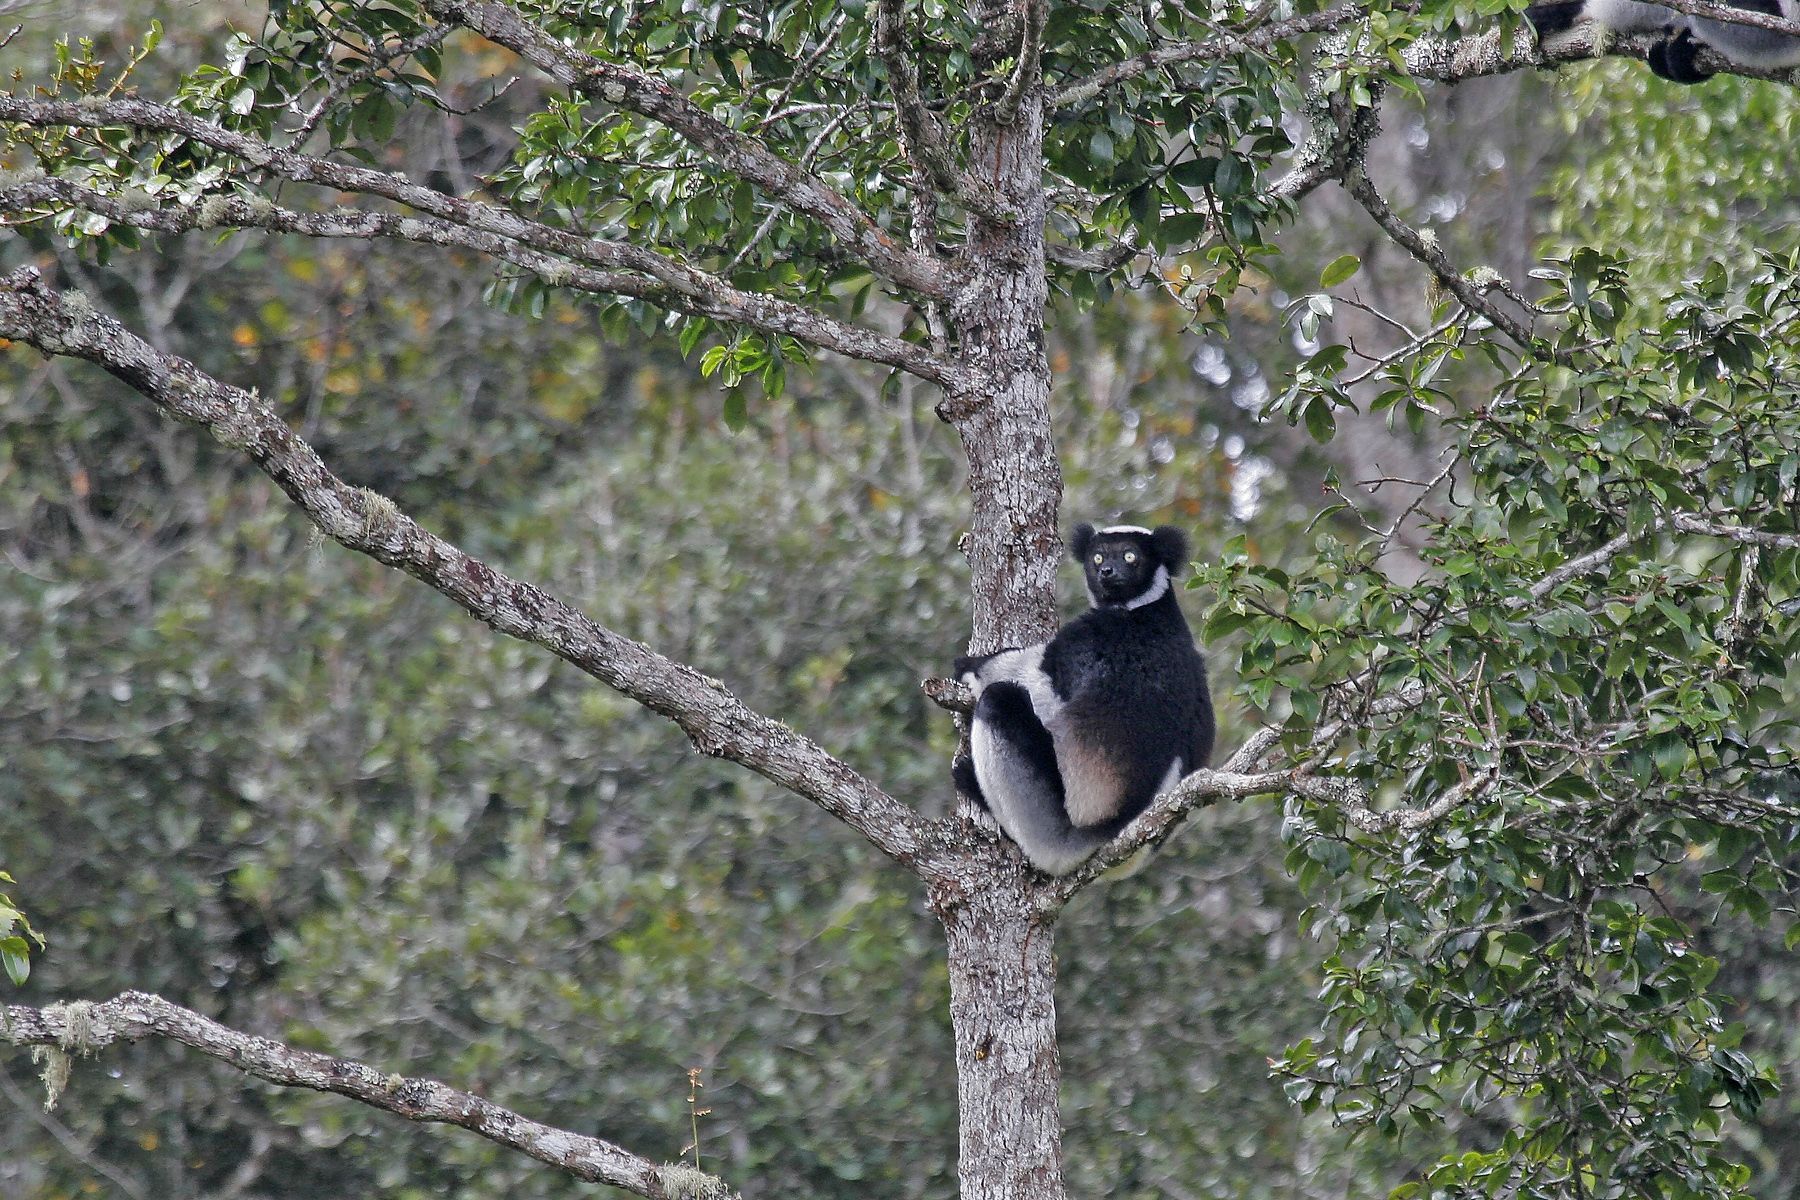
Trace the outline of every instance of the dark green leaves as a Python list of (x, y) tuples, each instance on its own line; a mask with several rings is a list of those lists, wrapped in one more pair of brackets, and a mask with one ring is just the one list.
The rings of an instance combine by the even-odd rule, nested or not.
[[(1703, 514), (1716, 525), (1791, 533), (1800, 415), (1796, 264), (1770, 255), (1748, 273), (1716, 269), (1661, 296), (1634, 290), (1622, 259), (1584, 250), (1541, 273), (1553, 293), (1542, 329), (1583, 350), (1576, 372), (1519, 369), (1458, 412), (1452, 397), (1472, 391), (1461, 351), (1470, 334), (1454, 312), (1391, 361), (1369, 364), (1337, 344), (1315, 348), (1271, 407), (1323, 438), (1350, 397), (1347, 377), (1382, 379), (1376, 407), (1443, 417), (1456, 489), (1427, 498), (1437, 516), (1415, 544), (1424, 576), (1402, 584), (1378, 564), (1393, 535), (1369, 523), (1347, 539), (1323, 532), (1310, 559), (1276, 570), (1240, 549), (1206, 573), (1219, 598), (1205, 630), (1239, 638), (1244, 694), (1289, 725), (1297, 750), (1333, 718), (1348, 726), (1319, 770), (1360, 783), (1376, 815), (1458, 800), (1420, 830), (1369, 828), (1329, 799), (1289, 801), (1287, 866), (1317, 900), (1307, 922), (1329, 947), (1324, 988), (1336, 1052), (1303, 1042), (1277, 1065), (1297, 1103), (1358, 1125), (1389, 1131), (1455, 1104), (1512, 1128), (1497, 1148), (1444, 1160), (1414, 1190), (1417, 1195), (1563, 1195), (1578, 1174), (1600, 1195), (1629, 1178), (1638, 1194), (1685, 1198), (1734, 1196), (1745, 1176), (1719, 1152), (1724, 1112), (1753, 1113), (1770, 1096), (1771, 1076), (1735, 1045), (1712, 945), (1719, 911), (1753, 925), (1792, 910), (1800, 818), (1792, 784), (1790, 663), (1800, 654), (1800, 552), (1680, 532), (1671, 514)], [(1301, 336), (1319, 336), (1336, 303), (1324, 294), (1299, 298), (1290, 311)], [(1325, 287), (1353, 279), (1356, 262), (1346, 255), (1321, 271)], [(1357, 478), (1326, 483), (1348, 505), (1359, 499)], [(1424, 489), (1430, 476), (1379, 485)]]
[[(41, 949), (45, 941), (31, 926), (25, 915), (5, 893), (0, 893), (0, 967), (15, 985), (24, 985), (30, 973), (30, 942), (36, 942)], [(0, 870), (0, 883), (11, 885), (14, 881), (8, 873)]]

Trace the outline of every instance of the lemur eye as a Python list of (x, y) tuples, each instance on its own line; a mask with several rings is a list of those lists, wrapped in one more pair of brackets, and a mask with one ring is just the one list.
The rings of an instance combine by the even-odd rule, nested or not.
[(1135, 563), (1137, 560), (1137, 555), (1133, 552), (1129, 551), (1125, 553), (1124, 558), (1127, 563)]
[(1102, 554), (1096, 552), (1093, 556), (1093, 562), (1097, 565), (1101, 563), (1103, 559)]

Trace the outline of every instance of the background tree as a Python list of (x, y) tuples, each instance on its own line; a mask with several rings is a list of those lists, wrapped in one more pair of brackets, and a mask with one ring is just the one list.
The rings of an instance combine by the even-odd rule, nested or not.
[[(616, 1046), (645, 1063), (724, 1058), (746, 1084), (721, 1120), (730, 1177), (802, 1187), (941, 1191), (951, 1110), (929, 1053), (935, 1012), (952, 1012), (966, 1193), (1055, 1196), (1061, 1189), (1050, 922), (1104, 863), (1054, 885), (941, 809), (950, 730), (912, 691), (945, 658), (953, 531), (968, 524), (975, 648), (1042, 637), (1051, 626), (1063, 468), (1088, 512), (1257, 513), (1254, 544), (1222, 521), (1207, 530), (1212, 638), (1239, 644), (1243, 693), (1270, 721), (1228, 765), (1192, 778), (1125, 841), (1163, 837), (1186, 808), (1213, 795), (1283, 794), (1289, 870), (1311, 899), (1329, 1026), (1249, 1000), (1300, 1105), (1354, 1126), (1431, 1125), (1421, 1137), (1320, 1168), (1320, 1127), (1236, 1129), (1259, 1089), (1241, 1054), (1221, 1084), (1219, 956), (1185, 953), (1178, 934), (1250, 911), (1244, 927), (1207, 932), (1246, 995), (1280, 975), (1288, 878), (1249, 863), (1275, 830), (1242, 809), (1207, 815), (1213, 868), (1166, 869), (1097, 900), (1067, 983), (1093, 1019), (1071, 1023), (1078, 1186), (1132, 1192), (1354, 1187), (1410, 1167), (1415, 1190), (1690, 1195), (1741, 1188), (1726, 1110), (1753, 1117), (1771, 1084), (1740, 1050), (1717, 962), (1783, 899), (1794, 822), (1785, 782), (1792, 591), (1791, 259), (1756, 256), (1756, 222), (1721, 230), (1730, 260), (1702, 269), (1707, 223), (1690, 221), (1633, 280), (1605, 245), (1655, 238), (1631, 175), (1530, 305), (1504, 274), (1459, 271), (1460, 240), (1417, 233), (1369, 176), (1412, 157), (1371, 137), (1387, 76), (1455, 83), (1545, 61), (1500, 28), (1456, 44), (1423, 34), (1456, 14), (1005, 5), (973, 10), (432, 5), (282, 7), (154, 104), (77, 42), (0, 105), (17, 161), (0, 206), (92, 301), (15, 273), (0, 304), (0, 332), (61, 356), (95, 360), (171, 414), (212, 427), (211, 447), (37, 367), (8, 407), (17, 642), (7, 663), (19, 750), (8, 861), (112, 864), (45, 816), (58, 793), (102, 844), (153, 811), (158, 868), (90, 874), (80, 889), (177, 915), (124, 980), (176, 991), (232, 1024), (442, 1072), (532, 1111), (601, 1108), (609, 1138), (662, 1145), (685, 1090), (609, 1075)], [(40, 1127), (119, 1190), (270, 1191), (345, 1168), (422, 1194), (480, 1161), (495, 1189), (544, 1186), (522, 1163), (447, 1159), (441, 1140), (313, 1155), (306, 1148), (393, 1126), (236, 1087), (147, 1110), (196, 1148), (123, 1121)], [(697, 1185), (644, 1162), (379, 1073), (320, 1075), (160, 1003), (131, 999), (100, 1009), (9, 1009), (10, 1039), (78, 1048), (116, 1033), (177, 1035), (279, 1082), (334, 1082), (377, 1107), (448, 1117), (649, 1196)], [(423, 578), (499, 631), (536, 642), (679, 724), (696, 745), (815, 801), (915, 875), (949, 936), (949, 973), (928, 969), (929, 922), (862, 840), (796, 830), (781, 792), (707, 767), (515, 642), (478, 641), (371, 567), (309, 553), (246, 455), (336, 540)], [(1381, 253), (1358, 275), (1335, 224), (1291, 229), (1286, 265), (1263, 231), (1334, 179), (1386, 240), (1428, 268), (1438, 295), (1397, 304)], [(1231, 400), (1285, 414), (1328, 448), (1316, 459), (1241, 416), (1214, 424), (1177, 399), (1189, 355)], [(444, 248), (368, 259), (242, 235), (134, 254), (140, 235), (236, 229)], [(1408, 470), (1330, 444), (1353, 402), (1406, 421)], [(481, 258), (502, 263), (491, 298), (542, 320), (532, 332), (442, 296)], [(1172, 353), (1132, 328), (1159, 318), (1118, 286), (1178, 300), (1197, 339)], [(1254, 506), (1277, 466), (1354, 508)], [(671, 389), (674, 350), (728, 385), (721, 405)], [(1220, 1093), (1222, 1120), (1159, 1132), (1188, 1089)], [(595, 355), (590, 330), (667, 331), (672, 347)], [(934, 401), (966, 460), (969, 510), (921, 409)], [(498, 560), (582, 598), (601, 626), (500, 573)], [(615, 626), (728, 677), (743, 698), (608, 631)], [(896, 1140), (938, 1140), (936, 1155), (870, 1148), (871, 1110)], [(811, 350), (884, 369), (793, 376)], [(1055, 454), (1051, 365), (1066, 353), (1071, 377)], [(714, 418), (757, 439), (756, 468), (710, 429)], [(847, 964), (882, 987), (833, 992), (821, 973)], [(1052, 290), (1068, 295), (1063, 346), (1046, 336)], [(1567, 169), (1611, 182), (1590, 139)], [(1134, 956), (1133, 992), (1089, 1001)], [(1754, 113), (1742, 91), (1683, 101)], [(147, 343), (93, 311), (137, 312)], [(842, 761), (756, 712), (820, 733)], [(1294, 297), (1295, 365), (1275, 319)], [(886, 996), (885, 1019), (834, 1019)], [(1709, 894), (1753, 924), (1715, 922)], [(1315, 63), (1293, 47), (1332, 30)]]

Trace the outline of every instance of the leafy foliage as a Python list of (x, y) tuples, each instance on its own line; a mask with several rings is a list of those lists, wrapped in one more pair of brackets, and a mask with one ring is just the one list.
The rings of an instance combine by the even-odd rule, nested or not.
[[(1285, 816), (1289, 866), (1316, 900), (1304, 919), (1331, 947), (1323, 989), (1335, 1036), (1329, 1046), (1302, 1040), (1279, 1064), (1297, 1102), (1384, 1131), (1441, 1120), (1447, 1108), (1504, 1112), (1510, 1128), (1492, 1148), (1447, 1160), (1401, 1194), (1734, 1195), (1748, 1179), (1717, 1147), (1729, 1117), (1753, 1118), (1776, 1084), (1739, 1049), (1745, 1031), (1713, 984), (1721, 965), (1708, 951), (1714, 914), (1790, 921), (1800, 814), (1793, 805), (1793, 698), (1787, 668), (1799, 650), (1800, 537), (1792, 531), (1797, 446), (1794, 316), (1800, 257), (1770, 254), (1741, 275), (1720, 266), (1657, 297), (1634, 288), (1623, 261), (1583, 250), (1544, 273), (1564, 343), (1582, 349), (1579, 372), (1515, 369), (1483, 404), (1447, 419), (1458, 498), (1431, 527), (1425, 579), (1402, 586), (1375, 567), (1382, 530), (1357, 541), (1321, 536), (1316, 558), (1295, 571), (1256, 563), (1240, 546), (1204, 576), (1221, 590), (1207, 633), (1246, 632), (1242, 662), (1250, 695), (1283, 708), (1300, 747), (1322, 714), (1350, 717), (1332, 761), (1373, 801), (1293, 799)], [(1292, 389), (1289, 407), (1344, 402), (1330, 374)], [(1396, 841), (1407, 812), (1444, 800), (1444, 817)], [(1386, 370), (1383, 380), (1409, 404), (1420, 395), (1409, 363)]]

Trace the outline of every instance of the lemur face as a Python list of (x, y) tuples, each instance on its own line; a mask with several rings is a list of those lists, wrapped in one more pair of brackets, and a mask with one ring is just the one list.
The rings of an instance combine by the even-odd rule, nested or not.
[(1162, 565), (1147, 533), (1100, 531), (1089, 540), (1082, 555), (1083, 566), (1090, 594), (1099, 602), (1116, 604), (1137, 598), (1154, 585), (1158, 568)]
[(1123, 605), (1131, 609), (1154, 601), (1167, 592), (1174, 577), (1184, 570), (1188, 559), (1189, 542), (1185, 534), (1174, 526), (1161, 526), (1154, 530), (1124, 524), (1097, 530), (1083, 522), (1073, 528), (1069, 544), (1073, 557), (1082, 564), (1091, 598), (1098, 605)]

